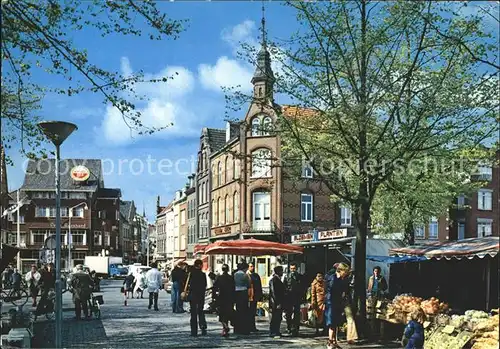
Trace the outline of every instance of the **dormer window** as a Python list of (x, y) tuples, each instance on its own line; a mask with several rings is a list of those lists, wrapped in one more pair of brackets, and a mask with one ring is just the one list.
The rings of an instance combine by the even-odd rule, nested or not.
[(252, 136), (269, 136), (272, 129), (272, 121), (271, 117), (262, 115), (261, 116), (257, 116), (253, 118), (251, 123), (252, 131)]
[(313, 170), (310, 164), (304, 164), (302, 170), (302, 178), (313, 178)]

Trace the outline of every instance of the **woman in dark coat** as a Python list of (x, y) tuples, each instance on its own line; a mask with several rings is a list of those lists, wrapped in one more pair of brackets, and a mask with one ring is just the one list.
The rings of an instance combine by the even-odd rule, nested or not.
[(223, 328), (222, 333), (223, 337), (229, 337), (229, 321), (230, 321), (234, 310), (235, 288), (234, 278), (229, 273), (229, 266), (225, 263), (222, 267), (223, 273), (217, 277), (214, 283), (212, 293), (217, 309), (219, 316), (219, 320), (222, 324)]
[(348, 283), (345, 278), (349, 275), (349, 266), (343, 263), (339, 263), (335, 271), (330, 271), (326, 278), (325, 313), (325, 323), (329, 330), (329, 339), (326, 347), (329, 349), (337, 348), (338, 346), (336, 338), (337, 327), (339, 327), (343, 320), (342, 314), (344, 310), (345, 298), (348, 291)]

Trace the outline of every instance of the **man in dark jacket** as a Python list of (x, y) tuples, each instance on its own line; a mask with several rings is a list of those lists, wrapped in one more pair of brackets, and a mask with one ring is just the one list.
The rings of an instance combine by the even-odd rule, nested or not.
[(285, 308), (286, 318), (288, 333), (294, 336), (298, 336), (299, 329), (300, 325), (300, 307), (303, 295), (303, 290), (301, 282), (301, 276), (297, 270), (297, 265), (294, 263), (290, 263), (290, 271), (285, 278), (284, 282), (286, 297), (286, 301)]
[(183, 289), (184, 283), (186, 279), (186, 271), (182, 268), (183, 266), (182, 262), (179, 262), (172, 271), (171, 276), (172, 280), (171, 297), (171, 301), (173, 313), (184, 313), (183, 305), (180, 295)]
[(217, 308), (219, 316), (219, 320), (223, 326), (222, 337), (229, 337), (229, 322), (231, 319), (233, 314), (235, 294), (235, 287), (234, 278), (229, 273), (229, 266), (225, 263), (222, 267), (223, 274), (217, 276), (212, 289), (212, 296)]
[(262, 285), (260, 276), (255, 272), (255, 268), (254, 263), (250, 263), (249, 268), (247, 274), (249, 275), (251, 283), (251, 291), (249, 299), (249, 315), (250, 317), (249, 322), (250, 332), (256, 332), (258, 331), (256, 327), (255, 319), (257, 307), (257, 302), (261, 301), (263, 294), (262, 289)]
[(53, 303), (48, 300), (49, 296), (50, 289), (55, 289), (55, 283), (56, 279), (54, 267), (54, 263), (49, 263), (45, 268), (41, 269), (41, 277), (40, 281), (41, 289), (41, 297), (36, 310), (36, 314), (39, 315), (49, 313), (52, 311)]
[(271, 312), (270, 331), (270, 337), (281, 337), (280, 328), (282, 319), (283, 311), (283, 305), (285, 298), (285, 288), (281, 280), (283, 273), (283, 266), (278, 266), (274, 268), (274, 274), (269, 282), (269, 307)]
[(72, 275), (71, 283), (73, 290), (73, 298), (75, 305), (75, 311), (76, 319), (79, 320), (81, 319), (81, 314), (82, 308), (86, 318), (89, 318), (88, 300), (89, 300), (91, 292), (92, 282), (90, 275), (83, 271), (83, 265), (77, 265), (76, 267), (77, 271)]
[(189, 294), (190, 308), (191, 320), (190, 318), (191, 332), (191, 336), (196, 337), (198, 334), (198, 324), (203, 336), (207, 334), (207, 325), (204, 312), (205, 295), (207, 284), (206, 274), (201, 270), (203, 263), (201, 260), (197, 259), (194, 263), (194, 267), (188, 276), (189, 280), (188, 288)]
[(11, 280), (12, 288), (15, 290), (20, 290), (21, 288), (22, 277), (17, 268), (15, 268), (13, 273), (11, 276)]

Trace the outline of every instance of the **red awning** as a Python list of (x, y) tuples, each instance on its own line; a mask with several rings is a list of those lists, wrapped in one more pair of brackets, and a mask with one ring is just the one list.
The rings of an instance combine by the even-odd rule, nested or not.
[(299, 246), (254, 239), (244, 239), (242, 240), (218, 241), (209, 245), (205, 249), (204, 254), (209, 255), (229, 255), (252, 256), (274, 255), (295, 254), (302, 254), (304, 250), (303, 246)]
[(438, 259), (444, 258), (449, 259), (455, 258), (458, 259), (466, 258), (471, 259), (475, 257), (483, 258), (488, 255), (493, 257), (497, 255), (500, 247), (499, 241), (499, 237), (495, 236), (488, 236), (488, 237), (464, 239), (464, 240), (440, 242), (436, 242), (425, 244), (399, 248), (393, 248), (388, 251), (392, 255), (406, 255), (423, 256), (429, 259), (433, 258)]
[(209, 245), (207, 244), (198, 244), (194, 246), (193, 254), (195, 255), (199, 254), (203, 254), (205, 250), (205, 248)]

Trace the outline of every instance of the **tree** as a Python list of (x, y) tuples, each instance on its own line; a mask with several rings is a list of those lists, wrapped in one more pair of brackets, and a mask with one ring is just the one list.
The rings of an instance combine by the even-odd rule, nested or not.
[[(125, 76), (120, 73), (105, 69), (90, 61), (86, 50), (75, 47), (71, 37), (73, 31), (86, 30), (91, 35), (110, 37), (115, 35), (132, 36), (146, 36), (152, 40), (161, 40), (167, 37), (177, 38), (183, 29), (183, 21), (170, 19), (157, 8), (157, 4), (152, 1), (115, 1), (111, 0), (71, 1), (1, 0), (2, 28), (1, 46), (2, 62), (2, 92), (1, 96), (3, 125), (2, 141), (5, 145), (21, 139), (31, 144), (31, 150), (37, 149), (40, 141), (39, 132), (36, 126), (37, 117), (33, 113), (39, 106), (39, 102), (47, 92), (71, 96), (88, 91), (98, 93), (103, 97), (103, 101), (112, 105), (120, 111), (124, 120), (131, 129), (137, 130), (139, 134), (156, 132), (159, 128), (153, 128), (143, 125), (140, 114), (132, 101), (145, 97), (136, 95), (134, 87), (137, 83), (145, 81), (142, 71)], [(59, 87), (36, 84), (33, 79), (33, 75), (42, 73), (49, 74), (48, 79), (54, 80), (55, 76), (62, 77), (66, 83)], [(172, 76), (166, 76), (160, 79), (146, 81), (148, 82), (167, 82)], [(145, 29), (141, 28), (141, 21), (146, 23)]]
[(380, 235), (404, 232), (404, 241), (411, 246), (415, 243), (415, 232), (417, 228), (426, 225), (432, 217), (445, 216), (450, 208), (459, 208), (455, 200), (461, 195), (467, 195), (476, 192), (484, 183), (480, 181), (471, 181), (470, 177), (476, 173), (477, 165), (481, 162), (486, 162), (496, 156), (486, 149), (480, 149), (473, 153), (460, 156), (451, 152), (445, 152), (446, 160), (439, 162), (449, 165), (439, 168), (439, 163), (427, 164), (420, 161), (414, 162), (402, 173), (395, 173), (379, 188), (372, 204), (371, 219), (371, 227)]
[[(449, 160), (468, 149), (475, 149), (495, 136), (498, 131), (496, 116), (498, 112), (496, 47), (498, 32), (493, 35), (484, 31), (481, 16), (464, 17), (455, 14), (448, 4), (437, 2), (376, 2), (360, 0), (324, 3), (292, 2), (287, 3), (296, 9), (301, 29), (289, 40), (273, 46), (279, 47), (282, 70), (276, 77), (277, 92), (290, 96), (298, 106), (295, 115), (280, 115), (279, 132), (285, 146), (283, 152), (288, 159), (301, 159), (310, 163), (317, 175), (334, 195), (334, 200), (350, 204), (355, 214), (356, 228), (355, 261), (356, 279), (355, 294), (360, 318), (365, 319), (366, 311), (365, 304), (366, 244), (372, 207), (379, 188), (389, 188), (391, 182), (402, 177), (412, 162), (423, 162), (427, 159)], [(402, 185), (403, 194), (409, 190)], [(281, 113), (281, 108), (276, 106), (276, 112)]]

